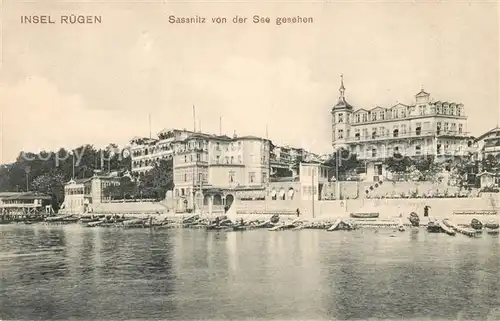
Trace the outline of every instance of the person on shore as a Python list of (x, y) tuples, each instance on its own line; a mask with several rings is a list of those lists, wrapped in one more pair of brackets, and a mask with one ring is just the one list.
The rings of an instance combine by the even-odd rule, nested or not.
[(220, 222), (220, 218), (217, 216), (215, 220), (216, 226), (219, 226)]
[(296, 210), (296, 213), (297, 219), (300, 215), (300, 211), (298, 207)]
[(424, 207), (424, 217), (428, 217), (429, 216), (429, 212), (430, 206), (426, 205)]
[(244, 225), (244, 221), (242, 217), (240, 220), (240, 225), (244, 226), (242, 225)]

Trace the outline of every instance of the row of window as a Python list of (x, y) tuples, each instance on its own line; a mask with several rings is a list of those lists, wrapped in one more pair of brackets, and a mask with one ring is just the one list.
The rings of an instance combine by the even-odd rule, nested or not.
[[(363, 148), (363, 146), (355, 146), (357, 147), (352, 147), (351, 152), (360, 156), (369, 157), (389, 157), (395, 154), (405, 154), (410, 149), (404, 149), (397, 146), (388, 146), (385, 148), (379, 149), (375, 147), (371, 147), (371, 150)], [(436, 154), (440, 155), (440, 154), (454, 151), (458, 152), (462, 152), (465, 148), (461, 145), (450, 144), (449, 142), (445, 142), (445, 144), (437, 144), (436, 149)], [(418, 156), (421, 155), (424, 149), (421, 145), (415, 145), (414, 148), (414, 155)], [(427, 152), (432, 152), (434, 148), (427, 148)]]
[[(389, 128), (381, 127), (377, 128), (373, 127), (370, 136), (368, 133), (368, 129), (364, 128), (362, 131), (362, 135), (363, 139), (375, 139), (379, 137), (390, 137), (391, 135)], [(444, 123), (444, 127), (445, 128), (441, 129), (442, 122), (438, 122), (435, 131), (436, 134), (439, 135), (443, 133), (452, 133), (463, 134), (463, 124), (458, 124), (458, 132), (457, 129), (457, 123), (452, 123), (450, 124), (446, 122)], [(399, 130), (399, 125), (394, 125), (394, 128), (392, 132), (392, 137), (399, 137), (400, 135), (404, 135), (411, 134), (411, 128), (405, 124), (401, 124)], [(422, 130), (421, 123), (417, 123), (414, 133), (416, 136), (420, 136), (423, 133), (428, 133), (429, 131), (429, 122), (424, 122), (424, 130)], [(337, 131), (338, 139), (350, 138), (350, 131), (351, 130), (347, 129), (344, 136), (344, 129), (338, 129)], [(361, 129), (355, 129), (354, 139), (360, 140), (361, 134)], [(333, 138), (335, 141), (335, 131), (333, 134)]]
[[(399, 108), (397, 109), (368, 112), (359, 112), (354, 114), (352, 120), (357, 123), (390, 119), (396, 119), (405, 118), (411, 115), (411, 111), (404, 108)], [(439, 105), (429, 107), (425, 105), (418, 106), (418, 115), (422, 116), (425, 115), (431, 115), (436, 114), (440, 115), (463, 116), (463, 109), (458, 106), (443, 106)], [(351, 123), (351, 114), (338, 113), (333, 119), (334, 123)]]

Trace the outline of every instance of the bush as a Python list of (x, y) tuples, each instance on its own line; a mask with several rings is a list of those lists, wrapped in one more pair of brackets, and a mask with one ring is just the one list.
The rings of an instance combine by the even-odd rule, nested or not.
[(480, 192), (489, 193), (499, 193), (500, 190), (497, 188), (489, 186), (490, 187), (485, 187), (480, 190)]

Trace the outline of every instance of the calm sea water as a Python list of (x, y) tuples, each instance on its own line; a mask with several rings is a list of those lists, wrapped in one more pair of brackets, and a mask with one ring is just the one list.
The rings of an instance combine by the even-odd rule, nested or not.
[(422, 229), (418, 233), (364, 230), (352, 232), (329, 232), (318, 230), (271, 232), (261, 230), (228, 233), (186, 229), (160, 230), (139, 229), (131, 230), (97, 228), (88, 229), (77, 226), (45, 226), (2, 225), (0, 231), (0, 319), (82, 319), (114, 320), (131, 319), (283, 319), (332, 319), (336, 320), (373, 319), (396, 320), (408, 319), (435, 320), (500, 320), (500, 267), (499, 238), (487, 235), (474, 240), (463, 236), (450, 237), (444, 234), (428, 234)]

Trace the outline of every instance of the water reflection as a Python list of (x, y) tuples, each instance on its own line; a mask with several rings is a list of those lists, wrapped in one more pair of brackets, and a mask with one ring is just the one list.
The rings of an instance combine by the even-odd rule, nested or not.
[(494, 307), (499, 307), (499, 239), (486, 235), (477, 239), (409, 231), (404, 233), (366, 230), (353, 232), (289, 231), (272, 233), (267, 231), (232, 232), (228, 233), (202, 230), (157, 230), (85, 229), (77, 225), (60, 227), (11, 225), (0, 227), (1, 246), (0, 251), (0, 318), (11, 319), (194, 319), (337, 319), (344, 320), (378, 318), (396, 320), (412, 318), (463, 319), (485, 319)]

